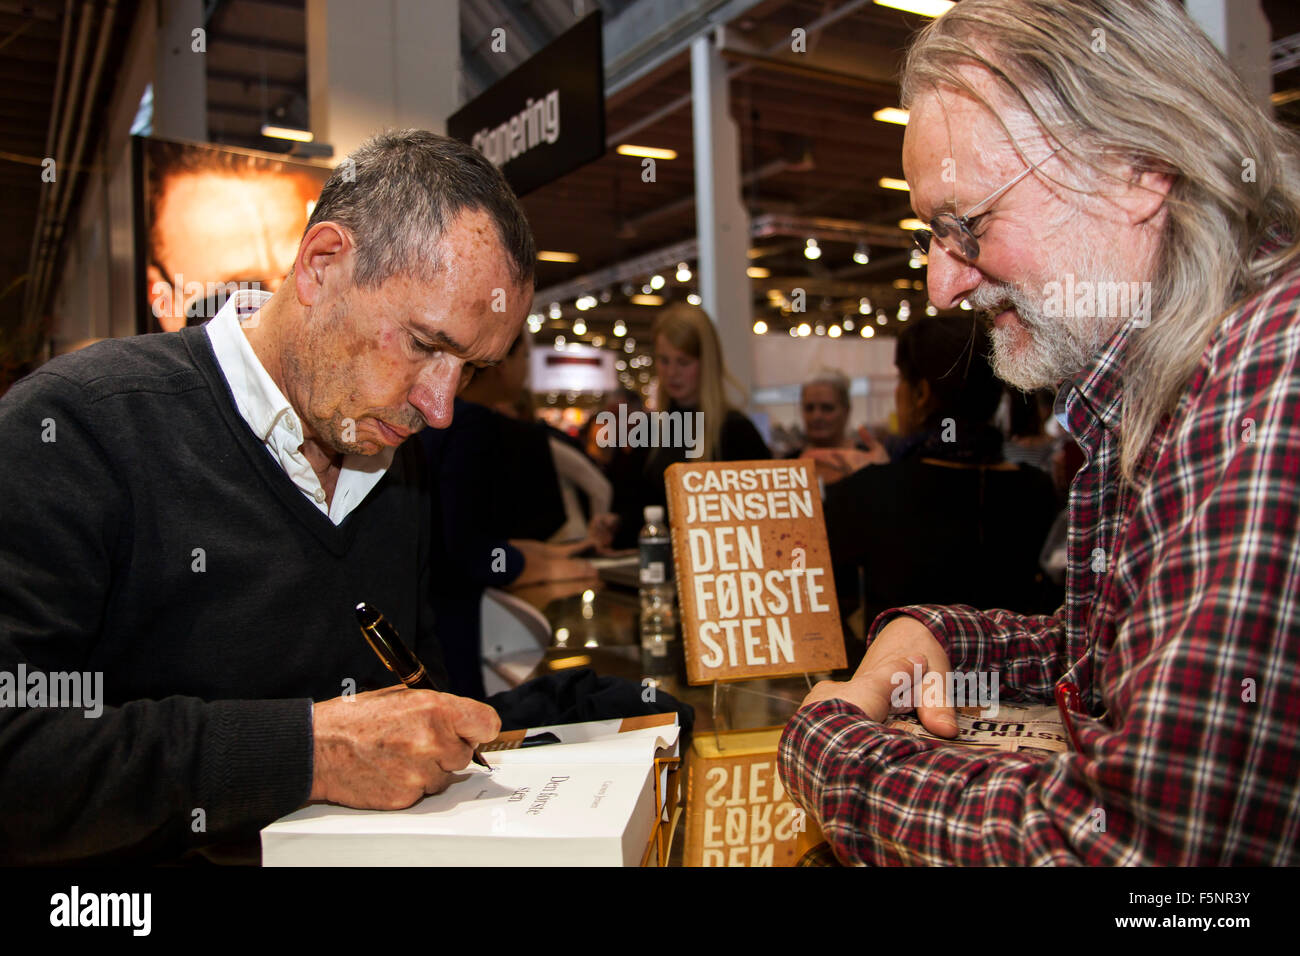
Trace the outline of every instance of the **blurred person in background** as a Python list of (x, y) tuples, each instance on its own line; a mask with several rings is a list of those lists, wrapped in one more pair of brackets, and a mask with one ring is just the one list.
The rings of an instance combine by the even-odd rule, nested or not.
[[(770, 450), (751, 421), (727, 401), (726, 383), (735, 384), (726, 371), (717, 334), (709, 315), (697, 307), (679, 303), (660, 312), (651, 329), (662, 411), (686, 414), (700, 412), (703, 424), (702, 455), (692, 461), (762, 460), (771, 458)], [(615, 487), (613, 510), (619, 519), (614, 545), (618, 548), (635, 547), (641, 525), (644, 506), (667, 504), (663, 472), (673, 463), (688, 460), (685, 447), (631, 448), (625, 467), (628, 472)]]
[(901, 438), (894, 462), (860, 470), (831, 487), (823, 506), (851, 669), (866, 650), (847, 622), (860, 605), (867, 626), (885, 609), (928, 600), (1008, 608), (1027, 613), (1051, 613), (1063, 597), (1038, 568), (1038, 557), (1058, 508), (1051, 480), (1040, 470), (1010, 463), (1003, 458), (1001, 432), (990, 423), (1004, 391), (985, 358), (990, 340), (971, 316), (941, 316), (910, 322), (898, 336), (895, 362), (899, 375), (895, 398)]
[[(603, 474), (571, 442), (541, 421), (516, 417), (521, 406), (532, 407), (527, 388), (530, 336), (521, 330), (500, 364), (478, 370), (455, 400), (453, 422), (446, 429), (424, 431), (418, 438), (432, 466), (437, 574), (432, 577), (432, 596), (451, 687), (461, 695), (482, 700), (481, 600), (484, 589), (593, 577), (592, 564), (575, 556), (608, 546), (612, 539), (612, 520), (607, 513), (612, 492)], [(582, 488), (594, 515), (589, 522), (580, 505), (576, 488)]]
[(813, 459), (816, 465), (817, 475), (824, 485), (831, 485), (868, 464), (887, 463), (889, 455), (864, 426), (860, 426), (851, 436), (848, 430), (848, 421), (851, 408), (849, 379), (839, 370), (826, 369), (817, 373), (805, 382), (801, 389), (800, 402), (805, 440), (804, 445), (788, 457)]

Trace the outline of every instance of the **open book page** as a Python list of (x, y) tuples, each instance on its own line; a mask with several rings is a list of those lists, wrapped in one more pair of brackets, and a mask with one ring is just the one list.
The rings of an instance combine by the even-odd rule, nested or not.
[(655, 804), (653, 773), (656, 750), (676, 746), (679, 728), (674, 725), (647, 728), (576, 744), (558, 744), (488, 754), (491, 772), (473, 765), (456, 775), (448, 788), (401, 811), (368, 811), (327, 804), (310, 805), (262, 829), (263, 865), (634, 865), (640, 860), (654, 822)]
[(945, 744), (1013, 752), (1066, 752), (1070, 749), (1068, 738), (1056, 707), (1052, 705), (1001, 703), (988, 716), (978, 707), (958, 708), (957, 717), (959, 732), (956, 739), (937, 737), (923, 727), (913, 713), (891, 716), (885, 723), (886, 727)]

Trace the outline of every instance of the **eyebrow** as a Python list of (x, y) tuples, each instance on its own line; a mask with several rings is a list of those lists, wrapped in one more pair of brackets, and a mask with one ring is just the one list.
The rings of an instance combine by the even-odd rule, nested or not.
[[(440, 329), (426, 329), (412, 323), (412, 330), (431, 341), (437, 346), (462, 358), (466, 357), (469, 350), (457, 342)], [(494, 367), (500, 364), (500, 360), (469, 360), (475, 367), (480, 368)]]

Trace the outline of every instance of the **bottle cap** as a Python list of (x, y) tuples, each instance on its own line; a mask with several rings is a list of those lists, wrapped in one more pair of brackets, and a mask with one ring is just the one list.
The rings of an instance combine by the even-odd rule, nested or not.
[(646, 523), (657, 524), (661, 523), (664, 518), (664, 507), (657, 505), (644, 506), (643, 516)]

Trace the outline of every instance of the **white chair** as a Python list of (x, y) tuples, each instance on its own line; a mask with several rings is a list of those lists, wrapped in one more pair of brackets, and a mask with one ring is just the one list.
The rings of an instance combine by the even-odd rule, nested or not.
[(530, 676), (542, 659), (551, 642), (551, 626), (545, 617), (533, 606), (506, 591), (486, 587), (481, 602), (481, 635), (482, 671), (486, 694), (490, 696), (519, 685)]

